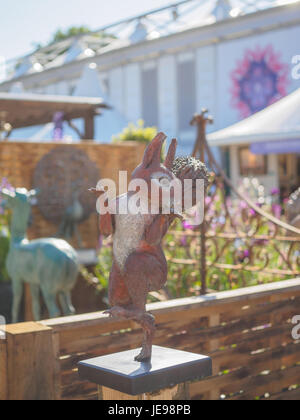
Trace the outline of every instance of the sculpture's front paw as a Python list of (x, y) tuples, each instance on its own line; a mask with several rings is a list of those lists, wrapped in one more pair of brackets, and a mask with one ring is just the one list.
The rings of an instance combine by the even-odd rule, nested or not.
[(113, 315), (112, 314), (111, 308), (110, 310), (107, 310), (102, 313), (105, 315), (109, 315), (110, 319)]
[(124, 308), (117, 306), (103, 312), (104, 314), (109, 315), (110, 318), (117, 318), (124, 317), (126, 312)]
[(135, 357), (135, 361), (140, 362), (146, 362), (151, 360), (152, 353), (151, 348), (152, 347), (146, 347), (142, 349), (141, 353), (137, 356)]

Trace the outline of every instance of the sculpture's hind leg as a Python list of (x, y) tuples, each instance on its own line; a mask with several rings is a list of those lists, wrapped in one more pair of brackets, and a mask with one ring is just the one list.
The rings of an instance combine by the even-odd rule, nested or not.
[(33, 284), (32, 285), (31, 283), (30, 288), (32, 299), (32, 307), (34, 319), (35, 321), (39, 321), (41, 318), (40, 298), (40, 289), (39, 285)]
[(155, 333), (155, 320), (154, 316), (146, 312), (144, 312), (141, 316), (139, 320), (136, 321), (139, 322), (143, 329), (144, 333), (144, 338), (141, 351), (140, 354), (135, 357), (135, 360), (140, 362), (145, 361), (151, 359), (152, 353), (152, 344)]
[(62, 291), (58, 294), (60, 304), (64, 315), (67, 316), (75, 314), (75, 309), (72, 304), (70, 292)]
[(109, 299), (113, 308), (108, 312), (111, 316), (132, 319), (141, 325), (144, 333), (144, 338), (141, 352), (136, 358), (137, 362), (151, 359), (152, 347), (152, 343), (155, 331), (155, 321), (154, 316), (146, 312), (146, 303), (149, 290), (156, 290), (163, 285), (166, 279), (166, 265), (164, 259), (160, 259), (156, 256), (147, 254), (143, 252), (135, 252), (129, 256), (124, 267), (121, 271), (115, 263), (111, 273), (109, 288)]
[(146, 312), (145, 308), (142, 310), (132, 305), (131, 307), (125, 307), (115, 306), (109, 310), (103, 312), (115, 318), (121, 318), (133, 320), (142, 326), (144, 334), (144, 338), (141, 353), (134, 360), (141, 362), (151, 359), (152, 351), (152, 343), (155, 332), (155, 320), (154, 316)]
[(12, 323), (16, 323), (18, 322), (19, 312), (21, 302), (23, 293), (23, 284), (22, 280), (15, 278), (12, 279), (13, 297), (12, 317)]
[(49, 313), (49, 317), (51, 318), (55, 318), (61, 316), (59, 308), (57, 306), (56, 299), (56, 295), (52, 292), (50, 292), (42, 285), (41, 284), (41, 288), (44, 299)]
[(144, 338), (141, 352), (136, 358), (137, 361), (143, 361), (151, 358), (152, 350), (152, 344), (155, 332), (155, 320), (154, 316), (146, 312), (146, 304), (149, 291), (158, 290), (162, 287), (166, 280), (167, 268), (165, 258), (162, 258), (160, 253), (155, 255), (137, 251), (128, 257), (125, 267), (125, 274), (124, 278), (132, 303), (139, 311), (139, 316), (137, 321), (143, 329), (144, 333)]

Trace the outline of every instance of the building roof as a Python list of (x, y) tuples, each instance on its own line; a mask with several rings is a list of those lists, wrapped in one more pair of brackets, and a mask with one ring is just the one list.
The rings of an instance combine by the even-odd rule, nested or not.
[(210, 145), (215, 146), (222, 146), (248, 144), (275, 141), (283, 141), (296, 140), (300, 142), (300, 88), (263, 110), (229, 127), (212, 133), (207, 136)]
[(61, 96), (55, 95), (43, 95), (22, 93), (18, 94), (12, 93), (0, 93), (0, 112), (5, 112), (5, 118), (6, 122), (10, 123), (13, 129), (46, 124), (52, 121), (54, 113), (62, 111), (65, 115), (65, 119), (70, 120), (84, 117), (87, 115), (99, 115), (100, 108), (110, 108), (101, 98)]
[(101, 55), (107, 52), (120, 49), (145, 41), (160, 38), (194, 28), (208, 26), (218, 21), (222, 21), (281, 5), (295, 2), (295, 0), (206, 0), (183, 0), (165, 7), (147, 12), (141, 15), (105, 26), (94, 32), (73, 37), (48, 45), (26, 56), (11, 60), (6, 63), (6, 80), (17, 79), (23, 76), (41, 72), (48, 69), (62, 66), (69, 63)]
[[(104, 110), (100, 117), (95, 117), (94, 121), (95, 127), (95, 142), (104, 143), (110, 142), (113, 135), (117, 135), (119, 133), (128, 125), (129, 121), (115, 108), (108, 110)], [(92, 67), (93, 66), (86, 65), (79, 80), (75, 89), (74, 94), (77, 97), (102, 97), (105, 103), (109, 102), (108, 98), (101, 84), (97, 70)], [(28, 139), (31, 141), (46, 141), (52, 139), (54, 124), (53, 122), (43, 126), (19, 129), (14, 132), (14, 137), (18, 139)], [(77, 134), (66, 124), (64, 124), (63, 129), (64, 136), (73, 141), (77, 141), (78, 134)], [(73, 123), (81, 133), (83, 130), (83, 123), (81, 120), (73, 121)]]

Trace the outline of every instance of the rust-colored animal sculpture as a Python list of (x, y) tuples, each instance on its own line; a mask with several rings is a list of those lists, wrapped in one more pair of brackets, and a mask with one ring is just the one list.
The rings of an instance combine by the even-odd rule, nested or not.
[[(155, 319), (151, 314), (146, 312), (146, 304), (148, 292), (160, 290), (166, 284), (167, 278), (167, 263), (162, 247), (162, 240), (174, 219), (183, 217), (173, 210), (168, 214), (163, 214), (162, 210), (161, 190), (169, 186), (172, 181), (179, 182), (185, 178), (194, 179), (203, 179), (207, 185), (208, 174), (204, 165), (194, 158), (180, 158), (175, 160), (177, 141), (173, 138), (164, 164), (161, 164), (161, 157), (162, 147), (166, 137), (163, 133), (159, 133), (147, 147), (141, 165), (136, 168), (132, 175), (132, 180), (142, 179), (148, 184), (148, 206), (151, 201), (151, 187), (153, 180), (159, 188), (159, 214), (130, 214), (113, 214), (107, 213), (100, 217), (100, 230), (103, 235), (113, 235), (113, 255), (114, 259), (109, 281), (109, 301), (112, 308), (105, 312), (112, 317), (131, 319), (140, 324), (144, 332), (144, 338), (141, 353), (134, 359), (139, 362), (151, 359), (152, 347), (152, 342), (155, 330)], [(116, 199), (119, 206), (124, 200), (128, 200), (134, 193), (129, 192)], [(174, 205), (174, 190), (170, 195), (171, 201)], [(104, 191), (98, 191), (99, 196)]]

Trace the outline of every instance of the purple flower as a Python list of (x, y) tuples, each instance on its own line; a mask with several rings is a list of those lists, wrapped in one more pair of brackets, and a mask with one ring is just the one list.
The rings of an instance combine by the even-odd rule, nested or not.
[(279, 219), (280, 219), (282, 212), (282, 210), (281, 205), (277, 204), (273, 204), (272, 207), (272, 211), (275, 217)]
[(280, 194), (280, 190), (277, 188), (273, 188), (271, 191), (271, 195), (274, 196), (275, 195), (279, 195)]
[(245, 258), (249, 258), (250, 256), (250, 251), (249, 250), (245, 250), (244, 252), (244, 256)]
[(3, 177), (0, 181), (0, 213), (2, 216), (5, 212), (4, 208), (2, 204), (3, 200), (4, 201), (2, 196), (1, 195), (2, 190), (5, 189), (12, 191), (14, 191), (14, 189), (8, 181), (6, 177)]
[(182, 246), (186, 246), (187, 244), (187, 239), (184, 235), (184, 237), (182, 237), (180, 241)]
[(205, 204), (207, 205), (211, 204), (212, 200), (212, 198), (208, 196), (205, 198)]
[(191, 230), (195, 229), (195, 226), (190, 224), (188, 221), (183, 221), (183, 222), (182, 224), (185, 229), (191, 229)]
[(6, 177), (3, 177), (0, 182), (0, 193), (4, 188), (13, 191), (11, 190), (15, 190), (14, 189), (8, 181)]

